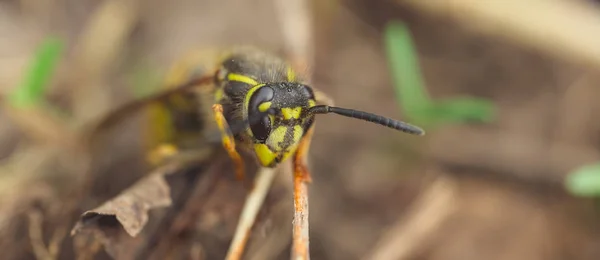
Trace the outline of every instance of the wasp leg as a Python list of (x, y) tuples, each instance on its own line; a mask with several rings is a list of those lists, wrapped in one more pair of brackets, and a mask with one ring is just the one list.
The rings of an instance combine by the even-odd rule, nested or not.
[(222, 143), (224, 148), (227, 152), (232, 160), (233, 160), (236, 172), (236, 178), (243, 181), (245, 173), (244, 168), (244, 164), (243, 160), (240, 155), (235, 148), (235, 142), (233, 136), (229, 130), (229, 126), (223, 114), (223, 108), (221, 104), (216, 104), (212, 107), (214, 114), (214, 118), (221, 133)]
[(307, 163), (307, 157), (311, 142), (314, 129), (314, 123), (300, 142), (298, 147), (295, 153), (293, 162), (294, 166), (294, 178), (303, 182), (309, 183), (312, 182), (312, 178), (308, 170)]

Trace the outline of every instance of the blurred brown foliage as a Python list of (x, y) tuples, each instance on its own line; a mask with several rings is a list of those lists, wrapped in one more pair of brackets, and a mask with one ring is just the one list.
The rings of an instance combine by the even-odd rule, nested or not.
[[(450, 17), (432, 15), (408, 1), (390, 1), (342, 0), (332, 13), (318, 9), (332, 7), (317, 4), (317, 25), (314, 85), (331, 95), (336, 103), (401, 119), (393, 94), (381, 35), (384, 24), (393, 18), (407, 22), (414, 35), (428, 89), (434, 97), (465, 94), (489, 98), (501, 109), (498, 121), (489, 125), (448, 126), (430, 133), (427, 138), (417, 140), (371, 125), (335, 117), (318, 121), (310, 158), (314, 182), (310, 185), (311, 256), (315, 259), (361, 259), (384, 251), (388, 242), (411, 241), (390, 254), (409, 259), (599, 259), (598, 213), (592, 201), (573, 199), (562, 190), (562, 178), (572, 168), (600, 159), (600, 103), (596, 102), (600, 80), (597, 68), (542, 51), (502, 38), (481, 34)], [(4, 106), (0, 111), (0, 242), (1, 259), (110, 259), (111, 254), (127, 260), (136, 253), (138, 258), (221, 259), (225, 256), (247, 192), (241, 183), (235, 181), (228, 161), (219, 156), (209, 163), (197, 163), (182, 171), (151, 171), (142, 161), (139, 121), (133, 117), (109, 132), (97, 150), (89, 150), (75, 129), (120, 105), (132, 100), (131, 77), (144, 67), (161, 75), (182, 52), (205, 47), (250, 44), (277, 51), (283, 50), (283, 34), (275, 18), (277, 10), (270, 1), (155, 1), (24, 0), (0, 2), (0, 95), (5, 96), (20, 80), (37, 44), (48, 34), (65, 38), (68, 52), (52, 82), (48, 98), (74, 116), (68, 125), (49, 119), (44, 111), (16, 111)], [(289, 259), (292, 209), (289, 177), (278, 175), (250, 236), (245, 259)], [(85, 227), (95, 231), (68, 236), (72, 228)], [(102, 246), (108, 240), (114, 247)]]

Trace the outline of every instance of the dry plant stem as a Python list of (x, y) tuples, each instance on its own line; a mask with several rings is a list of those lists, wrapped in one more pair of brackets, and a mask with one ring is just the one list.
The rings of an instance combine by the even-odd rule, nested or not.
[(56, 145), (60, 147), (73, 147), (76, 143), (74, 131), (68, 127), (67, 122), (62, 121), (58, 118), (54, 117), (39, 107), (23, 109), (13, 107), (7, 104), (1, 104), (2, 110), (6, 111), (8, 116), (13, 120), (26, 135), (37, 143)]
[(11, 157), (0, 161), (0, 204), (14, 196), (15, 196), (37, 178), (40, 178), (40, 173), (43, 166), (49, 161), (51, 157), (49, 153), (55, 153), (55, 150), (49, 149), (42, 149), (46, 147), (27, 146), (23, 145), (18, 147)]
[(291, 259), (296, 260), (305, 260), (310, 259), (309, 250), (309, 212), (308, 191), (305, 176), (295, 174), (294, 179), (294, 206), (293, 229), (293, 246)]
[(288, 162), (281, 166), (277, 174), (278, 178), (274, 180), (273, 186), (278, 186), (284, 188), (286, 194), (281, 196), (287, 199), (278, 201), (276, 205), (274, 205), (270, 211), (272, 212), (270, 219), (273, 220), (269, 226), (275, 227), (268, 230), (262, 230), (268, 234), (265, 238), (262, 243), (255, 243), (250, 247), (246, 249), (245, 259), (254, 260), (273, 259), (280, 255), (283, 251), (287, 250), (292, 240), (292, 229), (287, 228), (289, 221), (293, 216), (293, 211), (289, 211), (293, 205), (293, 201), (286, 198), (292, 198), (293, 177), (291, 164)]
[(166, 259), (166, 255), (177, 245), (178, 237), (187, 230), (193, 229), (202, 210), (207, 201), (211, 196), (217, 187), (217, 182), (219, 181), (220, 173), (219, 167), (224, 162), (218, 158), (218, 154), (214, 154), (204, 162), (210, 162), (208, 166), (199, 173), (198, 179), (194, 186), (194, 190), (187, 195), (183, 194), (179, 197), (185, 200), (180, 200), (177, 205), (173, 205), (171, 209), (164, 216), (161, 220), (161, 224), (155, 229), (151, 236), (152, 241), (147, 240), (145, 244), (145, 249), (139, 249), (138, 259), (149, 259), (150, 254), (156, 259)]
[(28, 213), (29, 229), (29, 236), (34, 254), (38, 260), (50, 260), (57, 259), (60, 252), (60, 246), (67, 232), (66, 226), (60, 226), (56, 228), (50, 240), (48, 247), (45, 246), (43, 239), (43, 216), (38, 210), (34, 210)]
[(340, 9), (340, 0), (330, 0), (326, 1), (318, 0), (311, 0), (313, 15), (313, 24), (317, 25), (319, 26), (314, 26), (314, 56), (315, 60), (313, 66), (313, 71), (320, 71), (320, 68), (329, 68), (331, 59), (329, 53), (331, 53), (332, 41), (332, 29)]
[(309, 12), (309, 0), (275, 0), (276, 7), (278, 11), (278, 15), (282, 29), (286, 50), (292, 57), (291, 58), (297, 69), (301, 69), (309, 75), (312, 75), (311, 67), (314, 63), (314, 49), (312, 39), (313, 32), (312, 31), (311, 16)]
[(260, 169), (256, 177), (254, 187), (248, 195), (238, 223), (236, 229), (234, 236), (226, 257), (227, 260), (239, 260), (242, 256), (252, 227), (259, 211), (270, 188), (276, 173), (276, 170), (271, 168), (260, 168)]
[[(194, 201), (200, 198), (202, 199), (209, 196), (215, 185), (202, 185), (202, 179), (205, 178), (210, 184), (214, 184), (214, 180), (218, 177), (215, 172), (203, 162), (193, 167), (186, 167), (184, 175), (185, 181), (179, 190), (178, 194), (174, 194), (173, 203), (169, 209), (165, 213), (155, 229), (151, 231), (145, 241), (137, 250), (135, 259), (150, 259), (151, 255), (159, 259), (163, 259), (165, 254), (169, 251), (170, 243), (176, 239), (175, 237), (188, 225), (184, 225), (182, 228), (174, 230), (174, 226), (182, 216), (186, 208), (190, 206), (190, 202), (196, 202), (196, 207), (201, 208), (202, 202)], [(204, 196), (196, 196), (199, 191)], [(211, 161), (210, 157), (207, 161)]]
[(205, 250), (201, 243), (196, 242), (191, 246), (190, 253), (190, 259), (193, 260), (201, 260), (206, 259), (205, 252)]
[(453, 180), (443, 175), (439, 175), (436, 179), (429, 187), (416, 201), (409, 210), (409, 214), (393, 226), (376, 245), (372, 253), (365, 259), (374, 260), (403, 259), (408, 259), (411, 253), (432, 235), (441, 222), (452, 213), (454, 208), (453, 203), (456, 198), (456, 193), (457, 187)]
[(596, 7), (591, 1), (536, 0), (521, 1), (517, 0), (493, 1), (469, 0), (395, 0), (397, 4), (409, 5), (427, 13), (455, 18), (466, 26), (478, 31), (502, 37), (530, 47), (536, 48), (556, 57), (577, 62), (584, 62), (600, 68), (600, 34), (594, 32), (600, 31), (600, 16)]
[(73, 77), (68, 85), (75, 87), (73, 97), (78, 123), (83, 123), (92, 119), (105, 112), (110, 106), (110, 100), (106, 88), (102, 87), (102, 79), (113, 65), (126, 41), (129, 34), (133, 29), (138, 18), (139, 0), (111, 0), (105, 2), (95, 11), (80, 38), (74, 52)]
[(50, 260), (54, 258), (46, 247), (43, 240), (42, 227), (42, 214), (38, 211), (33, 211), (28, 214), (29, 230), (29, 236), (34, 255), (35, 255), (36, 259), (41, 260)]
[[(67, 234), (68, 229), (66, 225), (62, 225), (57, 227), (54, 231), (48, 246), (48, 250), (51, 256), (52, 256), (56, 259), (58, 256), (60, 252), (60, 247), (63, 241)], [(66, 223), (70, 224), (70, 221)]]
[[(292, 61), (296, 68), (304, 68), (307, 74), (307, 84), (313, 81), (308, 77), (313, 74), (311, 68), (314, 63), (314, 44), (312, 40), (313, 35), (310, 11), (310, 0), (275, 0), (276, 6), (282, 26), (287, 51), (292, 57)], [(306, 181), (310, 178), (306, 169), (299, 170), (294, 168), (294, 207), (293, 230), (293, 246), (291, 255), (291, 259), (310, 259), (309, 251), (308, 190)], [(306, 151), (297, 151), (297, 153), (306, 153)], [(304, 160), (307, 156), (300, 156)], [(302, 162), (302, 166), (306, 165), (306, 162)], [(294, 167), (299, 166), (295, 163)]]
[(295, 260), (298, 259), (310, 259), (309, 242), (309, 207), (307, 183), (312, 181), (310, 174), (307, 168), (307, 157), (316, 124), (315, 122), (308, 131), (300, 143), (294, 156), (294, 194), (293, 192), (294, 200), (293, 236), (293, 246), (291, 254), (291, 259)]
[[(76, 250), (75, 252), (76, 256), (76, 260), (93, 260), (95, 256), (102, 248), (102, 244), (99, 240), (95, 239), (94, 239), (88, 244), (84, 244), (83, 246), (79, 246)], [(91, 235), (90, 238), (92, 238)]]

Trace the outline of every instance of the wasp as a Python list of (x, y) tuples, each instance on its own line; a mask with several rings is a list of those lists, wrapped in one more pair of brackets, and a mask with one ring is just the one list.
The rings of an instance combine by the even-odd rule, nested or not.
[(277, 55), (254, 47), (238, 47), (221, 52), (205, 51), (189, 53), (171, 67), (162, 83), (164, 89), (155, 94), (118, 107), (93, 125), (88, 140), (97, 140), (98, 135), (142, 108), (150, 108), (149, 121), (151, 125), (146, 128), (148, 159), (152, 166), (157, 166), (171, 160), (187, 162), (192, 161), (204, 163), (210, 163), (215, 147), (223, 147), (233, 163), (236, 179), (244, 180), (247, 161), (240, 154), (251, 155), (258, 166), (273, 168), (288, 160), (292, 161), (295, 182), (312, 182), (306, 162), (317, 115), (332, 114), (370, 122), (413, 135), (425, 135), (421, 128), (401, 121), (362, 111), (334, 106), (330, 98), (324, 93), (310, 86), (302, 75), (295, 70), (291, 63)]
[(220, 142), (234, 164), (237, 179), (245, 178), (245, 163), (240, 155), (241, 151), (250, 152), (261, 167), (275, 167), (292, 157), (295, 176), (302, 176), (303, 180), (310, 181), (310, 174), (305, 164), (314, 128), (316, 115), (335, 114), (346, 117), (367, 121), (407, 133), (417, 135), (424, 135), (424, 131), (419, 127), (400, 121), (367, 112), (333, 106), (328, 96), (307, 84), (288, 61), (276, 55), (254, 47), (239, 47), (217, 54), (210, 65), (199, 65), (197, 58), (203, 55), (197, 54), (189, 55), (173, 66), (167, 75), (165, 83), (167, 90), (124, 107), (116, 115), (122, 115), (124, 110), (133, 110), (146, 104), (154, 103), (156, 115), (162, 113), (162, 118), (171, 118), (167, 120), (155, 120), (160, 125), (148, 128), (153, 131), (150, 135), (163, 142), (152, 148), (150, 160), (157, 163), (186, 149), (192, 149), (208, 138), (205, 130), (213, 126)]

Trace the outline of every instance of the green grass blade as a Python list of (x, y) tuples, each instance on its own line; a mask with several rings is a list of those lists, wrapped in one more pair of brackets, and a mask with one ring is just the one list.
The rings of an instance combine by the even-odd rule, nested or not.
[(572, 194), (577, 196), (586, 197), (600, 197), (600, 162), (595, 164), (586, 165), (575, 170), (568, 175), (565, 180), (565, 185), (567, 190)]
[(413, 45), (413, 41), (408, 27), (402, 23), (398, 22), (392, 22), (385, 28), (385, 44), (394, 83), (396, 97), (405, 115), (416, 124), (437, 125), (448, 123), (475, 122), (489, 122), (493, 121), (495, 108), (494, 104), (486, 100), (477, 98), (456, 98), (445, 100), (440, 102), (431, 100), (424, 83), (419, 67), (418, 56)]
[(399, 22), (392, 22), (385, 28), (385, 45), (391, 69), (395, 89), (396, 97), (407, 116), (430, 105), (431, 101), (424, 85), (416, 54), (411, 35), (407, 26)]
[(39, 103), (43, 101), (46, 88), (51, 77), (57, 65), (62, 53), (63, 47), (63, 42), (56, 38), (47, 38), (38, 48), (32, 62), (29, 66), (21, 83), (11, 94), (9, 98), (12, 105), (19, 107), (26, 107), (38, 105)]
[(484, 99), (465, 97), (461, 97), (438, 101), (434, 104), (434, 108), (439, 111), (439, 119), (448, 122), (468, 122), (489, 123), (493, 121), (495, 117), (495, 108), (494, 104)]

